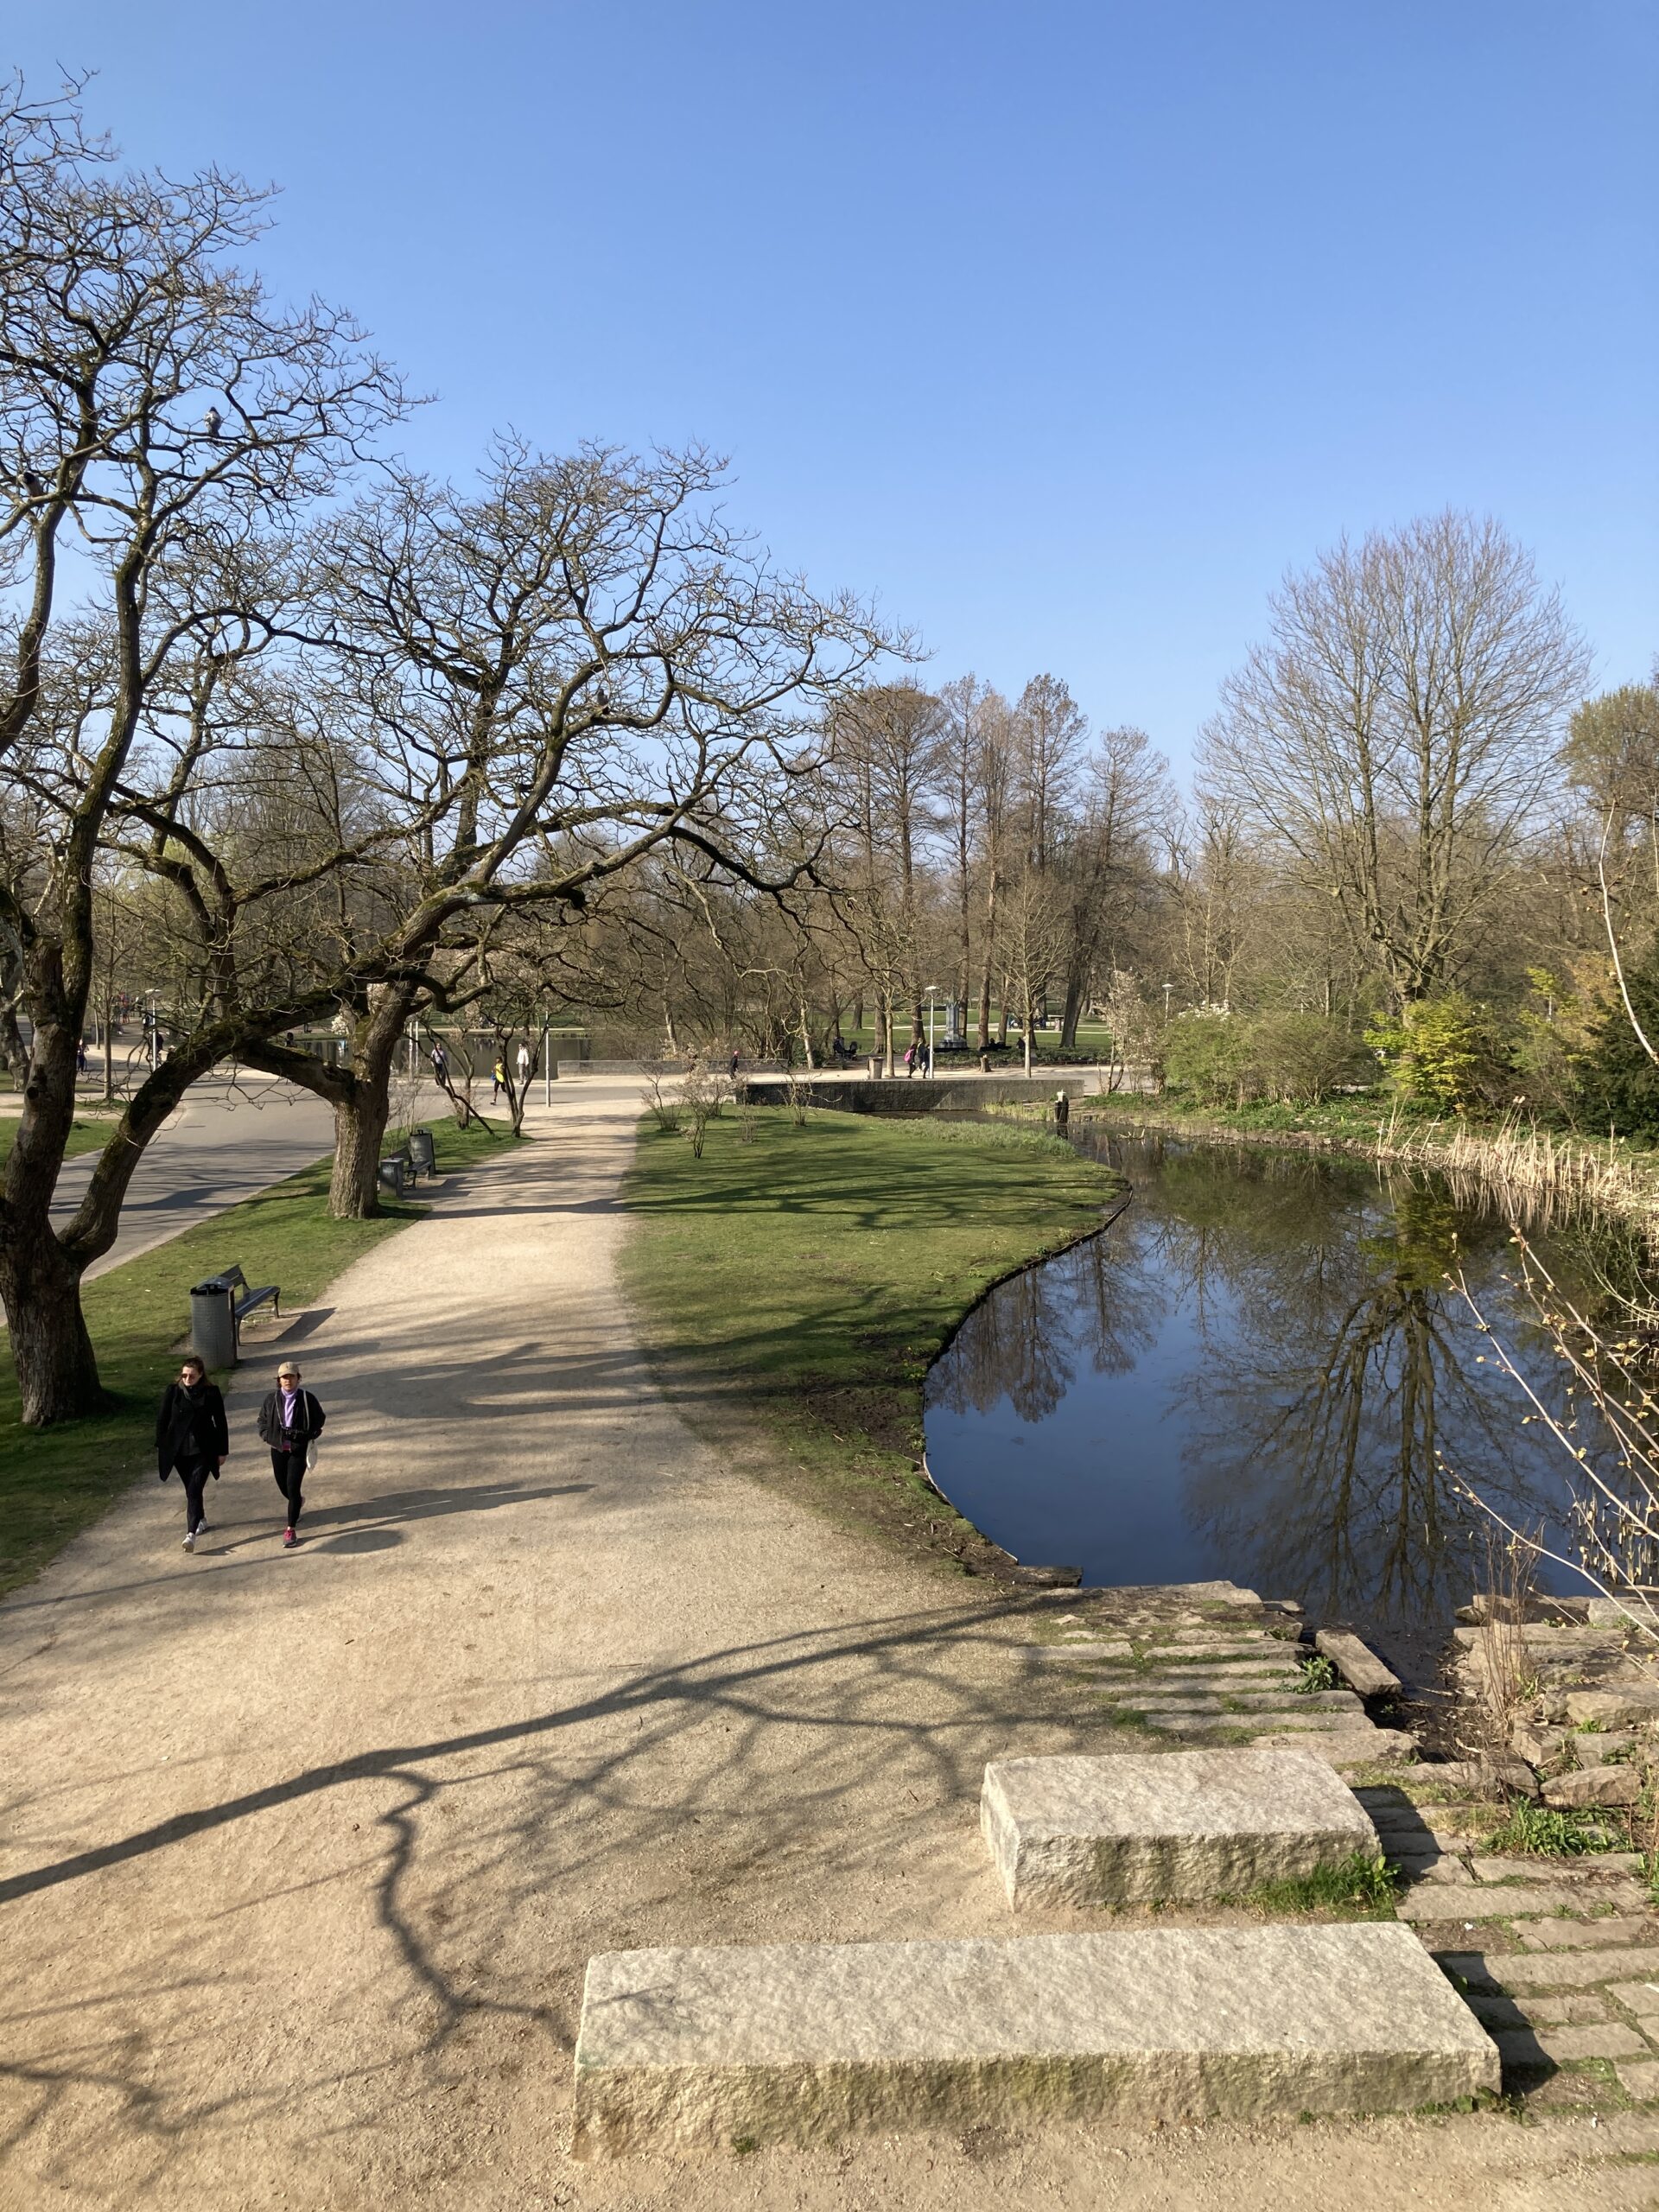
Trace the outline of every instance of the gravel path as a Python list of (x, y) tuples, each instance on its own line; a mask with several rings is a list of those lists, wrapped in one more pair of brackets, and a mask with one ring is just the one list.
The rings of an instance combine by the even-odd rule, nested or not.
[(232, 1400), (233, 1452), (202, 1550), (184, 1556), (178, 1490), (143, 1484), (0, 1613), (0, 2206), (364, 2208), (655, 2207), (1275, 2203), (1325, 2187), (1338, 2134), (1345, 2188), (1374, 2203), (1630, 2206), (1649, 2202), (1651, 2170), (1614, 2160), (1659, 2145), (1645, 2117), (1519, 2129), (1498, 2120), (1119, 2136), (1069, 2128), (1000, 2140), (871, 2142), (832, 2160), (766, 2152), (747, 2159), (575, 2166), (567, 2157), (570, 2054), (588, 1955), (630, 1944), (1003, 1932), (973, 1812), (985, 1758), (1081, 1744), (1073, 1727), (1034, 1725), (1018, 1630), (961, 1586), (909, 1568), (718, 1462), (652, 1389), (611, 1273), (638, 1086), (593, 1079), (564, 1087), (530, 1150), (446, 1189), (435, 1217), (376, 1249), (341, 1279), (302, 1357), (332, 1417), (300, 1550), (281, 1553), (276, 1492), (251, 1431), (276, 1352), (245, 1368)]

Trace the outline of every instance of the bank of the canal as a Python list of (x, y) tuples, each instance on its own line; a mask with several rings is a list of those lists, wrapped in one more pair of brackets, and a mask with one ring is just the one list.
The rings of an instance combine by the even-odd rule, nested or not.
[[(1432, 1173), (1290, 1152), (1112, 1135), (1084, 1122), (1073, 1141), (1129, 1180), (1134, 1196), (1105, 1233), (996, 1288), (966, 1319), (929, 1376), (925, 1423), (931, 1471), (954, 1503), (997, 1542), (1021, 1555), (1074, 1562), (1091, 1586), (1170, 1584), (1225, 1579), (1301, 1604), (1312, 1618), (1350, 1621), (1416, 1681), (1432, 1681), (1457, 1608), (1487, 1579), (1488, 1519), (1463, 1493), (1468, 1483), (1513, 1522), (1571, 1549), (1561, 1465), (1486, 1356), (1487, 1344), (1456, 1284), (1460, 1273), (1541, 1385), (1557, 1372), (1534, 1315), (1512, 1284), (1505, 1213)], [(1542, 1587), (1583, 1588), (1569, 1570), (1544, 1568)]]
[(760, 1476), (785, 1482), (847, 1524), (872, 1530), (957, 1572), (1005, 1576), (1010, 1561), (938, 1496), (923, 1471), (922, 1391), (928, 1369), (963, 1315), (998, 1279), (1091, 1235), (1122, 1188), (1111, 1166), (1039, 1131), (982, 1122), (891, 1119), (812, 1109), (801, 1124), (782, 1106), (712, 1121), (699, 1159), (683, 1135), (644, 1124), (623, 1197), (633, 1224), (621, 1267), (641, 1342), (686, 1419)]

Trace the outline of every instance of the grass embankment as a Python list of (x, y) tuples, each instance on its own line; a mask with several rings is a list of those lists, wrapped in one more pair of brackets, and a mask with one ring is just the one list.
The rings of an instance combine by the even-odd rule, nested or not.
[[(110, 1122), (87, 1122), (76, 1120), (73, 1123), (65, 1147), (65, 1157), (70, 1157), (101, 1147), (108, 1137), (111, 1125)], [(15, 1141), (20, 1117), (13, 1116), (0, 1116), (0, 1164), (8, 1157)]]
[[(1193, 1106), (1167, 1096), (1096, 1095), (1073, 1103), (1072, 1119), (1217, 1141), (1344, 1153), (1478, 1179), (1525, 1219), (1531, 1207), (1581, 1207), (1634, 1224), (1649, 1235), (1659, 1235), (1659, 1152), (1633, 1142), (1558, 1131), (1516, 1117), (1489, 1121), (1405, 1110), (1385, 1095), (1371, 1094), (1294, 1107), (1259, 1101), (1234, 1109)], [(1015, 1120), (1037, 1118), (1046, 1107), (1016, 1103), (990, 1106), (988, 1111)]]
[[(0, 1356), (0, 1592), (33, 1575), (137, 1476), (154, 1481), (154, 1425), (158, 1397), (177, 1365), (174, 1346), (188, 1328), (190, 1285), (231, 1265), (239, 1264), (251, 1284), (278, 1283), (285, 1307), (304, 1306), (364, 1252), (423, 1216), (425, 1204), (387, 1199), (383, 1215), (373, 1220), (333, 1220), (326, 1209), (331, 1162), (327, 1159), (85, 1285), (82, 1301), (111, 1407), (104, 1415), (42, 1430), (24, 1428), (10, 1351)], [(512, 1139), (474, 1128), (463, 1133), (447, 1122), (435, 1125), (435, 1159), (441, 1173), (463, 1167)]]
[(842, 1520), (982, 1572), (1007, 1560), (941, 1500), (922, 1475), (921, 1389), (926, 1369), (972, 1303), (999, 1278), (1096, 1229), (1121, 1179), (1060, 1141), (1032, 1131), (815, 1111), (804, 1126), (771, 1109), (755, 1116), (752, 1143), (729, 1116), (710, 1123), (701, 1160), (683, 1137), (645, 1127), (624, 1195), (633, 1218), (622, 1273), (639, 1313), (641, 1339), (690, 1420), (725, 1443), (757, 1420), (809, 1497)]

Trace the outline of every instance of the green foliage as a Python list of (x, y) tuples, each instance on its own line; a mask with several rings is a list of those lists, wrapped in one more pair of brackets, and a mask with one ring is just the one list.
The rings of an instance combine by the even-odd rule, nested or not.
[(1406, 1102), (1441, 1112), (1464, 1113), (1503, 1097), (1506, 1089), (1503, 1043), (1488, 1012), (1459, 992), (1410, 1004), (1398, 1020), (1380, 1020), (1367, 1031), (1366, 1041), (1383, 1057), (1393, 1088)]
[(1254, 1093), (1248, 1026), (1243, 1019), (1227, 1014), (1192, 1012), (1181, 1014), (1169, 1024), (1164, 1034), (1162, 1058), (1166, 1087), (1176, 1094), (1208, 1106), (1241, 1104)]
[(1332, 1018), (1312, 1013), (1283, 1012), (1259, 1015), (1249, 1025), (1249, 1054), (1263, 1096), (1282, 1103), (1320, 1103), (1338, 1089), (1368, 1081), (1374, 1074), (1374, 1065), (1350, 1033)]
[(1329, 1692), (1341, 1686), (1338, 1671), (1328, 1659), (1320, 1655), (1301, 1661), (1300, 1668), (1300, 1679), (1296, 1686), (1299, 1694), (1313, 1694)]
[(1523, 1801), (1515, 1802), (1504, 1821), (1489, 1834), (1483, 1841), (1484, 1849), (1504, 1855), (1578, 1856), (1613, 1847), (1592, 1815), (1582, 1811), (1550, 1809)]
[[(1615, 987), (1609, 1002), (1592, 1026), (1583, 1069), (1582, 1088), (1585, 1115), (1591, 1126), (1659, 1142), (1659, 1069), (1641, 1046)], [(1637, 962), (1625, 963), (1626, 983), (1636, 1014), (1649, 1040), (1659, 1046), (1659, 935), (1656, 937)]]
[(1251, 1016), (1198, 1011), (1178, 1017), (1163, 1034), (1163, 1059), (1166, 1087), (1172, 1093), (1201, 1105), (1237, 1107), (1259, 1099), (1282, 1104), (1319, 1104), (1340, 1087), (1364, 1082), (1374, 1071), (1365, 1054), (1339, 1022), (1317, 1014), (1281, 1011)]
[(1288, 1914), (1325, 1909), (1363, 1915), (1392, 1913), (1397, 1893), (1395, 1874), (1383, 1856), (1356, 1853), (1343, 1860), (1319, 1869), (1307, 1877), (1270, 1885), (1252, 1894), (1247, 1902), (1264, 1911)]

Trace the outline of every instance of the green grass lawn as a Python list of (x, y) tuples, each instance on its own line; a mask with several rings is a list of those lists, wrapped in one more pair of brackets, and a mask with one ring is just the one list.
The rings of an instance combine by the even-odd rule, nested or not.
[[(285, 1307), (304, 1306), (369, 1248), (422, 1217), (425, 1205), (387, 1199), (383, 1217), (369, 1221), (332, 1220), (326, 1211), (330, 1162), (326, 1160), (99, 1277), (85, 1287), (82, 1300), (111, 1406), (101, 1417), (41, 1430), (24, 1428), (19, 1419), (19, 1396), (9, 1351), (0, 1360), (0, 1592), (29, 1579), (137, 1477), (155, 1482), (154, 1421), (160, 1395), (177, 1364), (173, 1345), (188, 1332), (190, 1284), (238, 1263), (251, 1283), (278, 1282)], [(474, 1128), (463, 1133), (447, 1122), (434, 1125), (437, 1165), (442, 1172), (463, 1166), (512, 1140)]]
[(622, 1265), (646, 1348), (689, 1418), (716, 1435), (729, 1430), (731, 1411), (758, 1417), (820, 1501), (844, 1519), (967, 1560), (977, 1541), (921, 1477), (921, 1387), (926, 1369), (964, 1313), (996, 1279), (1096, 1228), (1120, 1179), (1055, 1138), (1009, 1128), (815, 1112), (803, 1127), (780, 1109), (762, 1109), (750, 1144), (729, 1115), (709, 1124), (703, 1158), (696, 1160), (685, 1138), (645, 1127), (624, 1196), (633, 1221)]
[[(65, 1158), (102, 1147), (107, 1138), (111, 1124), (109, 1121), (76, 1121), (73, 1122), (65, 1150)], [(19, 1116), (0, 1115), (0, 1164), (8, 1157), (16, 1138)]]

